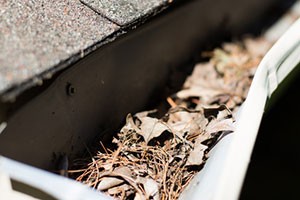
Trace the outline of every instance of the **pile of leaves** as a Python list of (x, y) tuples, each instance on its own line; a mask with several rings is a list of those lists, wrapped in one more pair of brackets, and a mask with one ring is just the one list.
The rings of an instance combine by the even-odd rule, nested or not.
[(81, 175), (76, 179), (117, 199), (132, 199), (136, 200), (157, 199), (177, 199), (196, 173), (200, 171), (208, 158), (208, 153), (221, 138), (234, 131), (234, 119), (233, 115), (245, 99), (257, 66), (271, 44), (260, 38), (256, 39), (247, 39), (239, 43), (228, 43), (223, 45), (222, 49), (216, 49), (212, 52), (204, 53), (211, 56), (209, 62), (198, 64), (191, 75), (184, 84), (183, 90), (167, 99), (172, 108), (161, 118), (154, 117), (155, 111), (148, 111), (126, 116), (126, 124), (112, 141), (118, 147), (113, 150), (104, 148), (106, 152), (99, 152)]
[(211, 52), (205, 52), (204, 55), (212, 57), (207, 63), (200, 63), (196, 65), (192, 74), (186, 81), (182, 90), (177, 93), (177, 100), (180, 105), (182, 103), (189, 107), (191, 98), (197, 104), (196, 109), (200, 108), (204, 106), (208, 107), (221, 105), (225, 105), (234, 112), (237, 111), (238, 107), (243, 103), (246, 98), (249, 89), (256, 69), (261, 60), (271, 46), (271, 43), (262, 38), (252, 39), (248, 38), (241, 42), (229, 43), (223, 44), (222, 48), (218, 48)]
[(88, 168), (77, 180), (84, 182), (97, 189), (103, 191), (116, 198), (123, 199), (130, 197), (133, 199), (176, 199), (182, 190), (189, 182), (195, 173), (200, 169), (207, 157), (207, 153), (215, 142), (223, 135), (233, 131), (232, 125), (233, 121), (231, 113), (224, 105), (217, 108), (196, 110), (196, 111), (178, 107), (170, 110), (165, 116), (160, 119), (150, 117), (151, 112), (145, 112), (139, 113), (134, 116), (128, 115), (126, 124), (121, 130), (117, 138), (112, 141), (119, 147), (114, 151), (105, 150), (108, 152), (98, 154)]

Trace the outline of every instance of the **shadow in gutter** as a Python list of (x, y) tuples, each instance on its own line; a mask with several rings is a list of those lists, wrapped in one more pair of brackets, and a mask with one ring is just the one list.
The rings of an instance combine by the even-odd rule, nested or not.
[(275, 98), (271, 98), (267, 112), (263, 118), (254, 149), (251, 160), (242, 191), (240, 199), (242, 200), (263, 199), (290, 199), (300, 199), (299, 183), (300, 175), (300, 147), (299, 143), (300, 137), (300, 127), (299, 125), (300, 119), (299, 115), (300, 111), (299, 101), (300, 97), (299, 89), (300, 83), (300, 64), (298, 66), (278, 89), (274, 95)]

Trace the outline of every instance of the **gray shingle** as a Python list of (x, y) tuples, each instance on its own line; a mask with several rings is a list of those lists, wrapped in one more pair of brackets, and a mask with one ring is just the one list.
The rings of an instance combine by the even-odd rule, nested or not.
[(84, 3), (93, 9), (100, 14), (105, 16), (111, 20), (112, 21), (120, 25), (125, 25), (130, 23), (136, 20), (142, 16), (150, 13), (157, 8), (165, 4), (171, 0), (165, 0), (80, 0)]
[(105, 19), (77, 0), (50, 1), (46, 0), (0, 0), (0, 92), (2, 92), (10, 87), (21, 83), (49, 69), (75, 54), (80, 52), (119, 29), (117, 25)]

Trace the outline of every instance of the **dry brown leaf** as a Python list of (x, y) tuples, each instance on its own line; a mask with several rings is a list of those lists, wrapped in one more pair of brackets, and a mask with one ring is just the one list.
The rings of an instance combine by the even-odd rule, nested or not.
[(197, 136), (198, 137), (204, 133), (204, 129), (208, 123), (208, 121), (199, 110), (183, 110), (176, 112), (172, 113), (169, 115), (169, 119), (167, 122), (168, 125), (171, 129), (172, 133), (182, 140), (189, 144), (189, 142), (194, 140)]
[(272, 45), (272, 43), (267, 40), (266, 40), (262, 38), (246, 38), (244, 41), (246, 48), (250, 54), (252, 56), (256, 56), (263, 57), (271, 47)]
[(107, 190), (107, 192), (111, 195), (115, 195), (119, 193), (124, 193), (129, 190), (131, 189), (129, 185), (125, 184), (115, 187), (112, 187)]
[(210, 100), (212, 98), (218, 95), (224, 94), (224, 92), (222, 89), (218, 88), (218, 89), (210, 87), (204, 87), (200, 85), (198, 85), (181, 91), (177, 93), (177, 97), (179, 98), (186, 99), (190, 97), (200, 97), (202, 101), (206, 102)]
[(186, 165), (187, 166), (197, 165), (201, 165), (204, 161), (203, 162), (204, 154), (205, 151), (208, 147), (205, 145), (201, 144), (201, 140), (196, 140), (196, 142), (194, 148), (190, 153), (187, 160)]
[(114, 170), (111, 174), (114, 176), (119, 176), (123, 178), (127, 181), (133, 181), (134, 183), (135, 179), (132, 176), (132, 170), (125, 166), (121, 166), (123, 167), (119, 167), (115, 169)]
[(97, 189), (103, 191), (121, 184), (125, 181), (117, 178), (111, 177), (105, 177), (103, 178), (102, 178), (100, 183), (98, 184)]
[(160, 188), (158, 183), (152, 179), (150, 178), (138, 177), (137, 181), (141, 184), (142, 184), (145, 191), (145, 195), (146, 199), (160, 200), (159, 192), (159, 188)]
[(144, 117), (139, 119), (141, 120), (140, 130), (139, 134), (142, 135), (146, 143), (147, 143), (152, 139), (158, 137), (165, 131), (170, 131), (169, 127), (166, 124), (159, 120), (155, 118), (148, 117)]
[(231, 52), (233, 54), (237, 54), (241, 52), (243, 50), (240, 43), (236, 43), (226, 42), (223, 44), (222, 45), (222, 49), (227, 52)]
[(140, 132), (140, 130), (136, 125), (134, 122), (133, 118), (131, 114), (128, 114), (126, 118), (126, 123), (121, 130), (121, 132), (126, 132), (131, 131)]
[(155, 113), (158, 111), (155, 109), (153, 110), (140, 112), (135, 114), (136, 117), (140, 119), (148, 116), (151, 114)]
[(231, 119), (226, 119), (220, 120), (215, 119), (211, 120), (211, 121), (206, 128), (206, 130), (207, 134), (211, 134), (216, 133), (222, 131), (229, 131), (233, 132), (234, 131), (233, 120)]
[(203, 63), (197, 64), (194, 68), (192, 75), (188, 77), (183, 87), (184, 89), (193, 87), (199, 85), (206, 86), (210, 86), (211, 84), (211, 80), (218, 80), (218, 76), (219, 76), (214, 67), (214, 64), (211, 62), (207, 62), (209, 63)]
[(134, 200), (147, 200), (146, 197), (138, 193), (137, 192), (134, 198)]

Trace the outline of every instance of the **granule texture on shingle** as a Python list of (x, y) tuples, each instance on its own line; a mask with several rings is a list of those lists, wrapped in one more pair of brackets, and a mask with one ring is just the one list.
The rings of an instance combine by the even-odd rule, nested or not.
[(112, 21), (120, 25), (126, 25), (131, 23), (154, 10), (158, 7), (165, 4), (171, 0), (164, 0), (80, 0), (84, 3), (93, 9), (100, 14), (106, 17)]
[(91, 9), (83, 4), (78, 0), (65, 0), (61, 1), (45, 0), (0, 0), (0, 93), (12, 87), (27, 81), (59, 64), (73, 55), (78, 54), (95, 43), (100, 41), (114, 32), (119, 29), (119, 26), (102, 17)]

